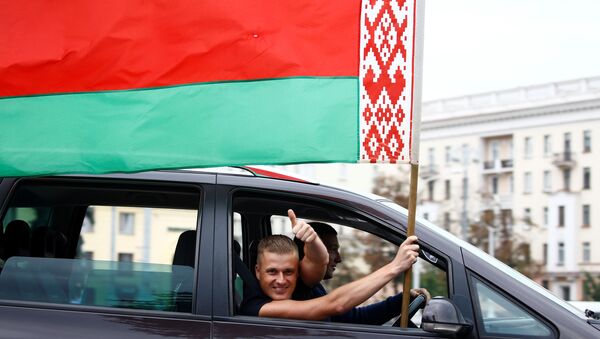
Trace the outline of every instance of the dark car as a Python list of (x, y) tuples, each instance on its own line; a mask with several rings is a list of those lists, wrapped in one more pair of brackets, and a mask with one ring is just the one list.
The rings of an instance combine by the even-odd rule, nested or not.
[[(385, 263), (405, 237), (407, 216), (406, 210), (385, 199), (279, 176), (266, 177), (243, 169), (238, 173), (222, 173), (218, 171), (163, 171), (133, 174), (86, 175), (21, 178), (0, 178), (0, 197), (1, 213), (0, 338), (95, 338), (128, 337), (217, 338), (250, 337), (288, 338), (292, 337), (405, 338), (585, 338), (600, 337), (600, 322), (585, 317), (584, 313), (557, 298), (538, 285), (484, 253), (424, 220), (418, 220), (416, 231), (421, 248), (419, 264), (415, 267), (416, 285), (427, 288), (435, 297), (413, 321), (418, 327), (405, 329), (393, 326), (393, 320), (382, 326), (251, 317), (238, 314), (248, 273), (253, 271), (253, 244), (268, 234), (291, 232), (285, 216), (290, 207), (302, 218), (330, 223), (337, 228), (345, 260), (326, 287), (331, 288), (362, 275)], [(374, 300), (398, 291), (398, 282), (392, 282)]]

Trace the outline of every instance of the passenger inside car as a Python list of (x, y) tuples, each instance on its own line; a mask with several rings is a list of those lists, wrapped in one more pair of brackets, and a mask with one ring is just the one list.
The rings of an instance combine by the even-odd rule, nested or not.
[[(355, 307), (345, 313), (331, 317), (330, 320), (334, 322), (342, 322), (360, 324), (377, 325), (381, 325), (400, 315), (402, 300), (402, 292), (399, 293), (384, 300), (367, 306), (359, 307)], [(326, 247), (329, 255), (329, 260), (326, 272), (323, 280), (327, 280), (332, 279), (337, 265), (342, 262), (342, 257), (340, 253), (340, 244), (337, 237), (337, 232), (330, 224), (319, 222), (311, 222), (310, 224)], [(326, 295), (327, 291), (323, 284), (319, 283), (311, 287), (304, 284), (302, 280), (298, 280), (296, 288), (293, 295), (293, 300), (307, 300), (317, 298)], [(417, 296), (421, 294), (425, 295), (427, 301), (432, 298), (426, 288), (412, 288), (410, 295), (412, 300)], [(294, 240), (298, 246), (300, 259), (304, 255), (303, 251), (304, 245), (300, 239), (296, 238)]]
[[(358, 280), (345, 285), (323, 296), (307, 300), (292, 300), (292, 294), (297, 284), (299, 271), (299, 256), (297, 247), (291, 239), (282, 235), (267, 236), (259, 243), (255, 274), (261, 288), (245, 294), (240, 313), (247, 315), (312, 320), (325, 320), (333, 316), (347, 312), (370, 297), (395, 277), (410, 267), (417, 260), (419, 247), (416, 243), (417, 239), (414, 235), (406, 239), (391, 262), (374, 272)], [(297, 230), (294, 212), (287, 211), (294, 226), (294, 231)], [(299, 235), (295, 232), (296, 237), (302, 239), (303, 234)]]

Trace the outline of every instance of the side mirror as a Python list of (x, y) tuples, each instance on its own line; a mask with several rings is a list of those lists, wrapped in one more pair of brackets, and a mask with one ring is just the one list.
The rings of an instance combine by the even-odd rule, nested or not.
[(450, 299), (443, 297), (436, 297), (431, 299), (423, 311), (422, 315), (421, 328), (425, 331), (447, 336), (452, 336), (463, 335), (472, 329), (472, 325), (467, 323), (457, 307)]

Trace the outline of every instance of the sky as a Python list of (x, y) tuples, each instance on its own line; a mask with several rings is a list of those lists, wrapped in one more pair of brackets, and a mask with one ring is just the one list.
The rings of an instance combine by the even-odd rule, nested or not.
[(600, 0), (426, 0), (423, 71), (423, 100), (426, 101), (524, 86), (600, 75)]

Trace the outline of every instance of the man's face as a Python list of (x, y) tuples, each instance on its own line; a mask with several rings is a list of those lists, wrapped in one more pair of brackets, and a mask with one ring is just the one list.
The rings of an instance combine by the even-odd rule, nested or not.
[(320, 237), (326, 247), (328, 251), (329, 256), (329, 260), (326, 272), (323, 279), (331, 279), (336, 268), (337, 264), (342, 262), (341, 256), (339, 252), (339, 243), (336, 234), (326, 234)]
[(258, 257), (257, 264), (255, 268), (255, 273), (261, 288), (264, 293), (273, 300), (283, 300), (290, 299), (297, 283), (299, 259), (296, 253), (282, 254), (276, 254), (271, 252), (265, 251)]

